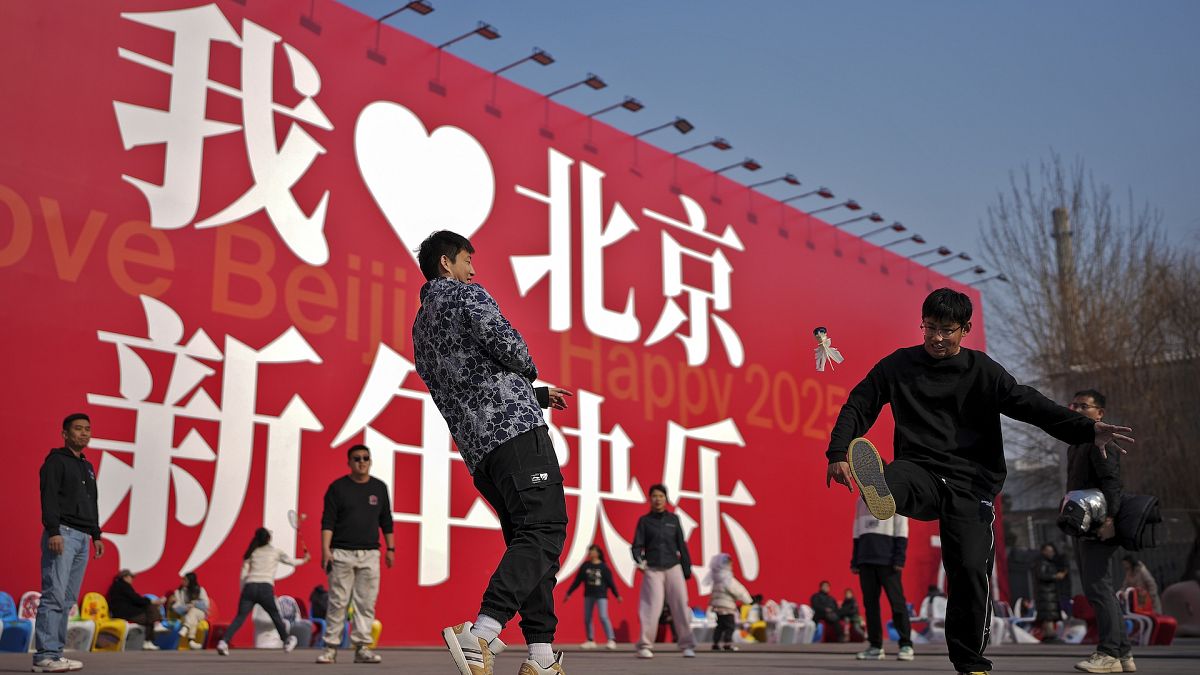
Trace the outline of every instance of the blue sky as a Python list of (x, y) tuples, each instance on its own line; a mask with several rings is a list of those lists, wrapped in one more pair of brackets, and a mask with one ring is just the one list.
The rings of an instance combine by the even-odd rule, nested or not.
[[(495, 24), (503, 37), (491, 43), (475, 37), (449, 48), (478, 65), (492, 70), (542, 47), (558, 60), (549, 67), (527, 64), (506, 73), (516, 82), (545, 92), (595, 71), (609, 82), (607, 90), (572, 90), (557, 100), (587, 113), (631, 95), (647, 105), (639, 114), (616, 110), (602, 119), (632, 133), (682, 114), (697, 126), (687, 139), (662, 131), (646, 139), (674, 151), (718, 134), (731, 140), (734, 150), (692, 153), (691, 159), (712, 168), (751, 155), (765, 166), (756, 174), (730, 172), (730, 177), (749, 183), (792, 171), (808, 186), (825, 185), (939, 243), (977, 253), (980, 225), (1011, 171), (1057, 153), (1084, 159), (1099, 180), (1160, 208), (1170, 240), (1200, 247), (1200, 39), (1200, 2), (1184, 0), (1138, 2), (1017, 0), (1000, 3), (929, 0), (921, 2), (716, 1), (432, 0), (436, 11), (425, 17), (404, 11), (388, 24), (435, 44), (471, 29), (479, 19)], [(404, 4), (403, 0), (349, 0), (346, 4), (375, 17)], [(764, 188), (773, 197), (796, 194), (782, 186)]]

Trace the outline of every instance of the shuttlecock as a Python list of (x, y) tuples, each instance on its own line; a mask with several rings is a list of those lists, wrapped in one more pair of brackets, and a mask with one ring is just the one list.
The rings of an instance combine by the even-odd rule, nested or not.
[(832, 346), (825, 327), (818, 327), (813, 330), (813, 334), (818, 346), (814, 349), (815, 355), (816, 370), (820, 372), (824, 372), (827, 362), (830, 366), (830, 370), (834, 369), (832, 363), (842, 363), (844, 359), (839, 350)]

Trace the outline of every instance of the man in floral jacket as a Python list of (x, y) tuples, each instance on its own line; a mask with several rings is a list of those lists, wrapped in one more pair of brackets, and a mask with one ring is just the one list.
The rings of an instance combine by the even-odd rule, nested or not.
[(552, 593), (566, 536), (567, 518), (562, 477), (540, 408), (564, 408), (567, 390), (532, 387), (538, 373), (522, 335), (510, 325), (486, 290), (471, 282), (475, 273), (472, 263), (474, 249), (467, 239), (448, 230), (430, 234), (418, 250), (418, 262), (427, 281), (420, 291), (421, 305), (413, 326), (415, 365), (445, 420), (479, 492), (497, 512), (507, 548), (486, 588), (477, 619), (443, 629), (443, 638), (462, 675), (490, 675), (495, 655), (505, 647), (497, 635), (519, 610), (521, 629), (530, 652), (521, 674), (562, 673), (561, 654), (557, 659), (551, 649), (556, 627)]

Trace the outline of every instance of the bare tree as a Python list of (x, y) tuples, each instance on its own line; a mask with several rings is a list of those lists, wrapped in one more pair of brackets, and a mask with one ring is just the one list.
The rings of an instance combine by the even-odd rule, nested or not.
[[(1136, 204), (1131, 193), (1119, 201), (1108, 186), (1097, 182), (1081, 161), (1067, 163), (1055, 154), (1035, 171), (1028, 166), (1010, 176), (1010, 186), (989, 209), (982, 237), (984, 257), (993, 268), (1004, 270), (1012, 283), (989, 288), (990, 327), (1005, 359), (1018, 364), (1016, 371), (1062, 401), (1079, 389), (1095, 388), (1108, 395), (1109, 420), (1133, 426), (1138, 442), (1121, 464), (1127, 491), (1158, 495), (1165, 507), (1195, 509), (1200, 516), (1197, 461), (1188, 452), (1188, 442), (1200, 437), (1200, 416), (1193, 411), (1200, 396), (1200, 258), (1195, 251), (1173, 249), (1162, 234), (1160, 213), (1147, 204)], [(1062, 445), (1037, 439), (1018, 430), (1013, 444), (1017, 460), (1047, 466), (1061, 462)], [(1065, 207), (1070, 218), (1072, 256), (1057, 256), (1052, 211)], [(1061, 495), (1061, 478), (1057, 471), (1044, 471), (1044, 480), (1056, 482)]]

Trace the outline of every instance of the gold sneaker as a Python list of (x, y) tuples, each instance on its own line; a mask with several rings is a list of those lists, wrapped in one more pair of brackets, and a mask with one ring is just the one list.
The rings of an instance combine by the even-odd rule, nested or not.
[(861, 496), (873, 516), (880, 520), (887, 520), (895, 515), (896, 505), (885, 480), (884, 464), (874, 445), (868, 439), (860, 437), (852, 440), (849, 446), (847, 459), (853, 479), (859, 490)]
[(565, 675), (565, 671), (562, 666), (563, 654), (561, 651), (556, 657), (554, 663), (548, 668), (543, 668), (534, 659), (527, 659), (522, 665), (517, 675)]
[(443, 629), (442, 636), (461, 675), (492, 675), (495, 655), (501, 653), (505, 647), (504, 643), (498, 638), (488, 642), (474, 635), (469, 631), (473, 625), (470, 621)]

